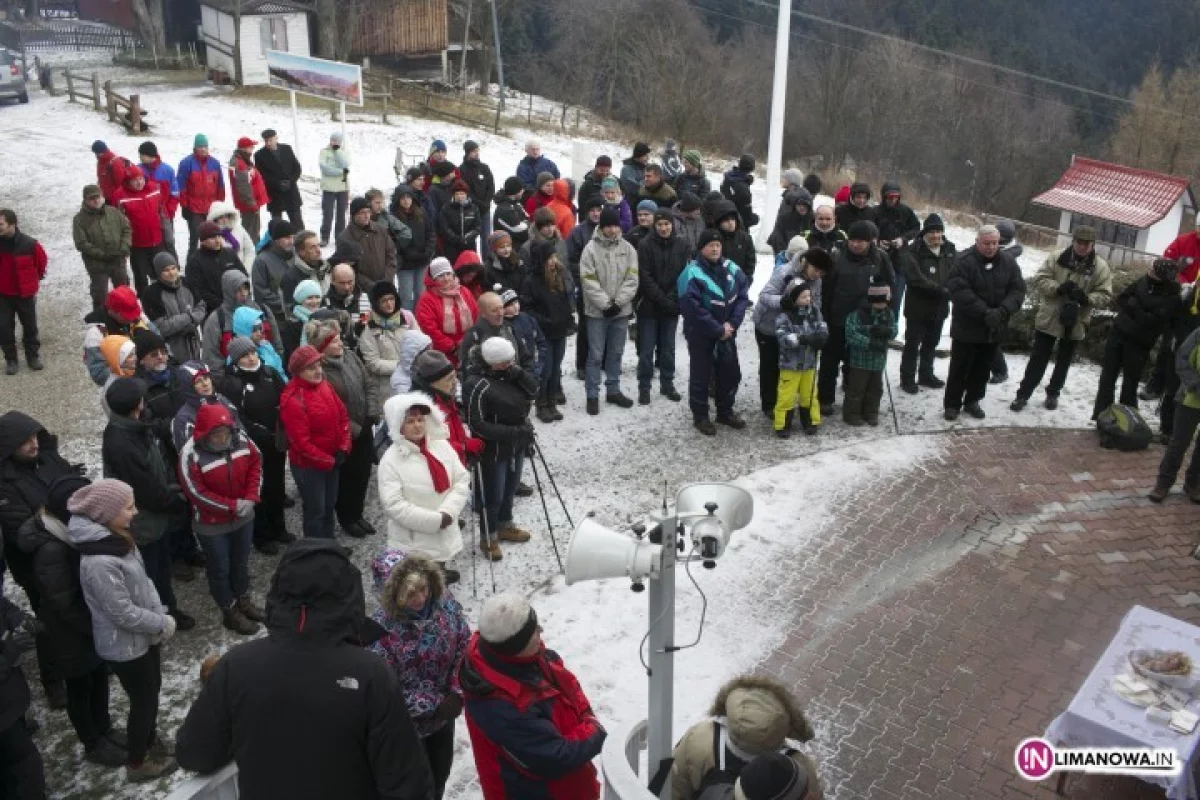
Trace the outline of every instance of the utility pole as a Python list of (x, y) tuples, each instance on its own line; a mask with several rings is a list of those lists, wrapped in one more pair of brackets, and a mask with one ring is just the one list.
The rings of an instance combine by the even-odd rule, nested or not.
[(779, 7), (769, 135), (765, 213), (761, 217), (757, 239), (759, 244), (764, 243), (772, 231), (780, 200), (778, 190), (780, 179), (784, 130), (791, 15), (791, 0), (779, 0)]
[(469, 43), (471, 16), (472, 16), (473, 0), (468, 0), (465, 21), (460, 71), (460, 85), (462, 90), (465, 91), (467, 86), (467, 56)]
[(499, 109), (502, 113), (505, 108), (505, 84), (499, 30), (497, 0), (490, 0), (492, 23), (494, 38), (494, 43), (497, 65), (499, 88)]

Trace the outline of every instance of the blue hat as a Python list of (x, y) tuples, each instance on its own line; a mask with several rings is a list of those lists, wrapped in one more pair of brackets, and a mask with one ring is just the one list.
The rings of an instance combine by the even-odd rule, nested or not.
[(320, 297), (324, 294), (319, 283), (311, 279), (300, 282), (293, 291), (293, 301), (297, 304), (302, 304), (305, 299), (315, 296)]
[(447, 152), (447, 147), (443, 140), (435, 139), (432, 143), (430, 149), (430, 154), (437, 152)]
[(649, 199), (645, 199), (638, 203), (637, 210), (639, 213), (643, 211), (654, 212), (659, 208), (655, 201)]
[(105, 142), (101, 140), (97, 140), (92, 143), (91, 149), (94, 154), (99, 155), (108, 151), (109, 148)]

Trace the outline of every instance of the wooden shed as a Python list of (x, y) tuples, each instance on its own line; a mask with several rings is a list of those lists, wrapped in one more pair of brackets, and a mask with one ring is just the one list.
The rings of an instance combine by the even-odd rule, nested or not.
[(310, 55), (309, 17), (307, 8), (282, 0), (240, 0), (241, 14), (240, 32), (237, 28), (233, 11), (239, 0), (202, 0), (202, 31), (210, 71), (220, 70), (232, 79), (236, 74), (234, 58), (234, 43), (240, 40), (242, 75), (242, 85), (269, 85), (269, 77), (265, 51), (271, 49), (306, 56)]
[(439, 56), (446, 50), (448, 41), (448, 12), (446, 0), (368, 0), (360, 18), (359, 30), (351, 48), (353, 56), (385, 56), (406, 57)]

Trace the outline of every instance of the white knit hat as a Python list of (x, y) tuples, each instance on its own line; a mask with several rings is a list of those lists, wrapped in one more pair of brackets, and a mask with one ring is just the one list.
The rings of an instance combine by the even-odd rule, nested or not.
[(447, 258), (441, 257), (437, 257), (430, 262), (429, 275), (431, 279), (436, 280), (439, 276), (448, 272), (453, 272), (453, 268)]
[(525, 648), (537, 626), (537, 617), (526, 597), (515, 592), (502, 592), (486, 599), (481, 607), (478, 624), (478, 630), (481, 638), (495, 649), (503, 653), (514, 654)]
[(510, 341), (500, 336), (494, 336), (484, 341), (481, 347), (481, 353), (484, 361), (489, 365), (496, 365), (514, 361), (516, 354), (516, 350)]
[(787, 247), (787, 252), (789, 257), (793, 257), (804, 254), (809, 249), (809, 245), (807, 241), (803, 236), (797, 235), (790, 240)]

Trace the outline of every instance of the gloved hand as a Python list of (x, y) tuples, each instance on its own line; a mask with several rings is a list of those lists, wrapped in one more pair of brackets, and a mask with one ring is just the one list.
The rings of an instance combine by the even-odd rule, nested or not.
[(458, 694), (450, 693), (446, 697), (438, 706), (434, 711), (431, 717), (432, 721), (445, 722), (449, 722), (460, 716), (463, 710), (463, 700)]
[(1085, 291), (1076, 285), (1068, 297), (1083, 306), (1089, 305), (1089, 298)]
[(249, 500), (240, 497), (236, 502), (236, 512), (238, 517), (244, 517), (250, 514), (255, 509), (255, 504)]
[(482, 439), (475, 437), (471, 437), (466, 441), (465, 448), (468, 455), (477, 457), (482, 453), (485, 448), (485, 443)]
[(876, 324), (871, 327), (871, 338), (889, 340), (891, 337), (891, 326), (884, 324)]
[(799, 338), (797, 334), (793, 333), (789, 333), (784, 336), (783, 341), (784, 345), (790, 348), (795, 348), (799, 346)]
[(613, 302), (603, 311), (603, 316), (607, 318), (612, 318), (618, 316), (621, 310), (620, 306)]
[(998, 308), (988, 309), (984, 316), (984, 322), (989, 331), (996, 332), (1004, 326), (1006, 319), (1006, 314), (1002, 309)]
[(165, 641), (171, 638), (175, 634), (177, 626), (175, 618), (168, 614), (165, 617), (164, 627), (162, 631), (160, 641)]
[(533, 424), (527, 419), (519, 425), (519, 438), (523, 441), (531, 441), (535, 434), (535, 430)]
[(445, 512), (441, 512), (441, 523), (440, 528), (444, 528), (448, 527), (453, 524), (454, 518), (449, 514)]
[(1069, 296), (1077, 288), (1077, 284), (1074, 281), (1068, 280), (1059, 285), (1058, 289), (1056, 290), (1058, 295), (1063, 296)]
[(345, 463), (347, 455), (345, 451), (338, 450), (334, 455), (334, 464), (335, 468), (339, 468)]
[(285, 192), (290, 191), (292, 187), (292, 182), (289, 180), (280, 181), (279, 186), (280, 191)]
[(205, 303), (201, 301), (194, 306), (190, 313), (191, 320), (194, 324), (199, 325), (203, 323), (207, 315)]

